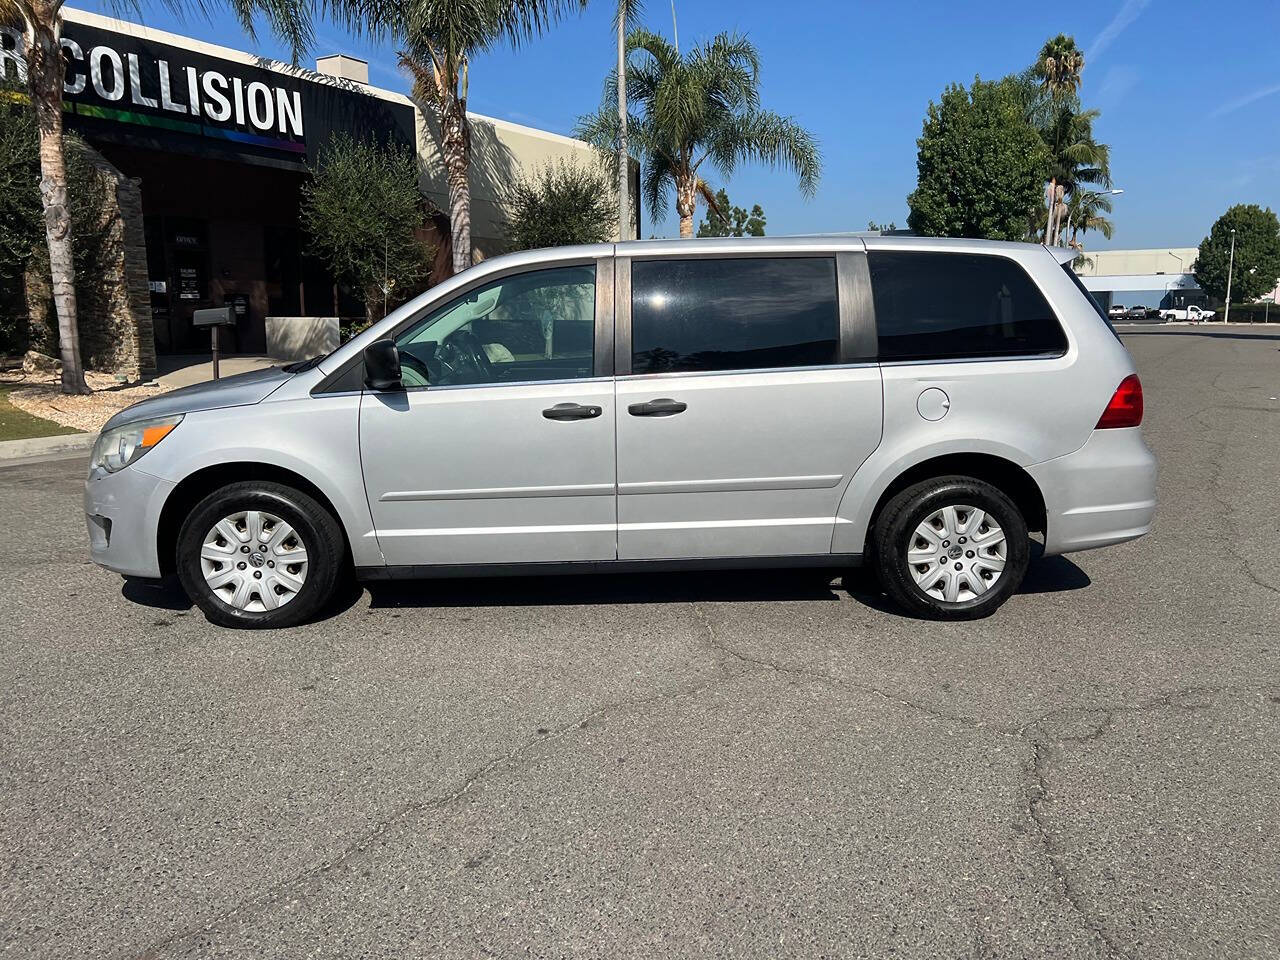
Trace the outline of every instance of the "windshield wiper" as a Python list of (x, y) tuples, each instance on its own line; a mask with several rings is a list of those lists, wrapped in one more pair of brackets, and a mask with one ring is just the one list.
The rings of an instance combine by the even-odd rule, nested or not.
[(318, 355), (318, 356), (284, 365), (281, 368), (284, 372), (293, 373), (305, 372), (318, 366), (324, 359), (326, 355)]

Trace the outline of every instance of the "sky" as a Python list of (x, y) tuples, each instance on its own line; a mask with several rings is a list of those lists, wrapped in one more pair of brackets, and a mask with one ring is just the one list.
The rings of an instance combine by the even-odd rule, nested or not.
[[(793, 117), (817, 136), (823, 155), (823, 177), (815, 197), (805, 199), (787, 171), (741, 167), (726, 181), (713, 172), (708, 178), (713, 187), (725, 187), (736, 206), (762, 205), (771, 235), (863, 230), (871, 220), (906, 226), (906, 198), (916, 184), (916, 143), (928, 104), (950, 83), (997, 78), (1030, 65), (1046, 38), (1061, 31), (1074, 36), (1086, 55), (1081, 100), (1102, 113), (1094, 134), (1112, 147), (1113, 184), (1126, 192), (1115, 198), (1115, 238), (1088, 237), (1088, 249), (1196, 246), (1217, 216), (1237, 202), (1280, 208), (1280, 2), (1273, 0), (1080, 0), (1076, 4), (919, 0), (892, 3), (881, 0), (673, 0), (682, 51), (725, 30), (746, 34), (760, 50), (762, 106)], [(577, 118), (599, 107), (603, 77), (616, 62), (611, 0), (593, 0), (585, 11), (517, 50), (502, 47), (481, 55), (471, 66), (471, 111), (570, 135)], [(224, 12), (175, 16), (163, 3), (140, 0), (142, 23), (281, 60), (288, 52), (263, 28), (255, 42)], [(348, 36), (342, 29), (322, 22), (314, 55), (346, 53), (369, 61), (371, 84), (407, 92), (408, 83), (396, 70), (394, 48)], [(645, 0), (644, 25), (671, 38), (673, 30), (672, 0)], [(139, 14), (105, 0), (73, 0), (72, 5), (135, 21)], [(674, 236), (678, 225), (673, 215), (654, 225), (647, 216), (643, 235)]]

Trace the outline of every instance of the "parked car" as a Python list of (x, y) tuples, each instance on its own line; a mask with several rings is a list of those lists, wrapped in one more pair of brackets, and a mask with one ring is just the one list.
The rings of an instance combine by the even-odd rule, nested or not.
[(1165, 320), (1199, 322), (1212, 320), (1216, 315), (1215, 311), (1208, 310), (1194, 305), (1185, 307), (1160, 310), (1160, 314)]
[(1120, 318), (1125, 314), (1126, 308), (1124, 305), (1118, 304), (1113, 304), (1109, 309), (1108, 314), (1112, 319)]
[(1131, 540), (1149, 531), (1155, 505), (1155, 460), (1141, 437), (1142, 390), (1130, 356), (1060, 254), (1034, 244), (884, 237), (631, 242), (524, 252), (487, 260), (407, 303), (326, 357), (180, 390), (137, 404), (108, 421), (95, 446), (84, 496), (92, 558), (129, 578), (174, 574), (211, 622), (228, 626), (283, 627), (315, 617), (348, 572), (367, 579), (469, 575), (793, 566), (841, 569), (868, 563), (903, 610), (928, 619), (967, 619), (991, 614), (1020, 586), (1037, 531), (1048, 556)]
[(1128, 308), (1123, 315), (1123, 319), (1130, 322), (1137, 321), (1145, 321), (1148, 317), (1148, 308), (1144, 306), (1136, 305)]

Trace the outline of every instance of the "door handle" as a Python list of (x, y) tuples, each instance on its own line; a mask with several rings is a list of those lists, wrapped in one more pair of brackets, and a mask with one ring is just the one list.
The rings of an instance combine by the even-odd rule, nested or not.
[(628, 406), (628, 412), (634, 416), (650, 416), (663, 417), (675, 415), (684, 412), (688, 405), (683, 402), (667, 398), (661, 398), (650, 401), (632, 404)]
[(555, 405), (542, 411), (543, 416), (548, 419), (562, 421), (598, 418), (602, 413), (602, 408), (598, 406), (577, 404), (577, 403), (568, 402)]

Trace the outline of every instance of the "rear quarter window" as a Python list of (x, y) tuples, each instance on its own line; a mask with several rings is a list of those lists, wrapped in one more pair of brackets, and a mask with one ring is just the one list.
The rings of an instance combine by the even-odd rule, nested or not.
[[(1107, 312), (1086, 287), (1072, 268), (1070, 263), (1064, 263), (1062, 268), (1081, 294), (1086, 298), (1089, 304), (1114, 336), (1119, 340), (1119, 336)], [(1114, 305), (1112, 309), (1124, 310), (1124, 306)]]
[(1025, 270), (1016, 262), (1003, 256), (904, 251), (887, 251), (868, 254), (881, 361), (911, 361), (1061, 355), (1067, 348), (1067, 339), (1055, 314)]

